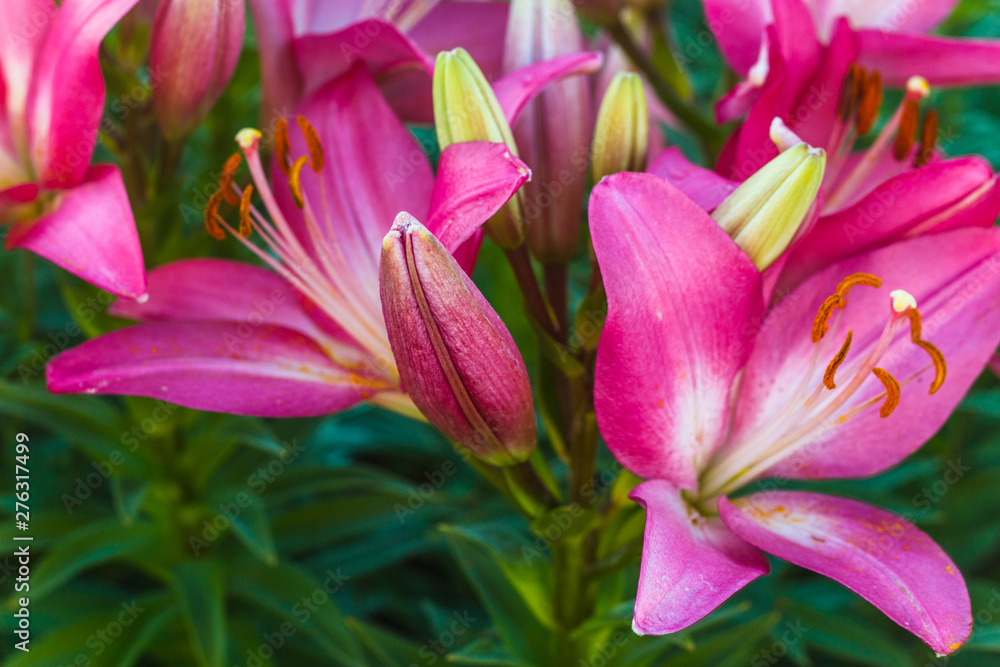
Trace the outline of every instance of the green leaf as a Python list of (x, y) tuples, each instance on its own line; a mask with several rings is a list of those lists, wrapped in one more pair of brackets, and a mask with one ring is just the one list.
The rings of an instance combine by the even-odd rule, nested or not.
[(355, 618), (347, 617), (346, 622), (375, 661), (370, 664), (376, 664), (387, 667), (407, 667), (412, 664), (419, 664), (425, 662), (425, 658), (420, 653), (421, 648), (394, 634)]
[(187, 628), (191, 636), (199, 661), (208, 667), (218, 667), (224, 664), (227, 647), (227, 635), (225, 623), (225, 577), (221, 563), (208, 559), (201, 561), (181, 561), (171, 569), (171, 583)]
[(362, 650), (333, 599), (336, 592), (350, 576), (337, 571), (326, 571), (321, 581), (293, 565), (282, 563), (270, 568), (256, 560), (240, 559), (231, 568), (230, 588), (232, 595), (245, 599), (270, 612), (280, 619), (279, 626), (289, 622), (293, 629), (309, 635), (337, 665), (354, 666), (361, 664)]
[(221, 511), (224, 507), (232, 523), (232, 529), (239, 540), (256, 556), (269, 565), (276, 565), (278, 558), (270, 523), (264, 504), (260, 497), (239, 488), (227, 494), (214, 495), (209, 503), (211, 509)]
[(803, 638), (807, 648), (817, 647), (827, 654), (838, 657), (851, 663), (879, 666), (887, 664), (907, 664), (910, 655), (895, 642), (884, 635), (883, 627), (874, 626), (862, 617), (845, 614), (835, 615), (818, 611), (805, 605), (792, 604), (786, 614), (786, 622), (775, 629), (775, 636), (781, 638), (790, 632), (793, 636)]
[(986, 625), (974, 627), (972, 636), (965, 645), (966, 650), (994, 653), (1000, 653), (1000, 625)]

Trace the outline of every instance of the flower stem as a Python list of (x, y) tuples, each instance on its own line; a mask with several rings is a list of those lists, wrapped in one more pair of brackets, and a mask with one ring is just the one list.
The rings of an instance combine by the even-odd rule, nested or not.
[(541, 289), (533, 268), (526, 244), (523, 243), (515, 248), (504, 250), (525, 300), (527, 309), (548, 334), (559, 340), (559, 332), (558, 321), (551, 307)]

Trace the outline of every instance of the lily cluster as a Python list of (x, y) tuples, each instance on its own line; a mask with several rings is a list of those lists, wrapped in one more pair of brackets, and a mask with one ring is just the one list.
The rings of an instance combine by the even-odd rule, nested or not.
[[(570, 499), (592, 478), (597, 429), (615, 458), (642, 480), (630, 495), (647, 513), (633, 628), (640, 634), (675, 633), (702, 618), (769, 568), (765, 552), (832, 578), (859, 594), (943, 655), (968, 638), (972, 620), (966, 585), (952, 560), (919, 528), (884, 510), (851, 499), (808, 491), (754, 490), (761, 479), (826, 480), (878, 475), (914, 452), (940, 428), (995, 353), (1000, 337), (1000, 193), (994, 171), (981, 156), (949, 157), (938, 144), (938, 115), (929, 105), (932, 87), (1000, 82), (1000, 41), (947, 39), (926, 34), (948, 14), (955, 2), (811, 2), (806, 0), (704, 1), (707, 19), (740, 83), (715, 106), (716, 120), (738, 125), (723, 143), (720, 128), (691, 107), (675, 64), (656, 68), (663, 35), (641, 17), (656, 16), (656, 2), (533, 0), (497, 2), (250, 0), (259, 46), (265, 131), (242, 128), (205, 209), (205, 232), (246, 252), (255, 262), (192, 257), (145, 270), (132, 206), (118, 166), (90, 163), (98, 141), (105, 92), (97, 49), (137, 0), (16, 0), (1, 33), (0, 216), (10, 227), (6, 246), (27, 248), (119, 297), (110, 313), (136, 322), (58, 354), (47, 367), (51, 392), (149, 396), (200, 410), (269, 417), (325, 416), (365, 402), (426, 422), (475, 456), (476, 465), (531, 519), (560, 505), (563, 494), (537, 442), (542, 431), (565, 468)], [(150, 19), (149, 65), (165, 78), (153, 91), (153, 113), (167, 146), (179, 145), (201, 124), (237, 69), (245, 30), (242, 0), (161, 0)], [(470, 278), (485, 238), (509, 259), (544, 359), (535, 384), (507, 326)], [(722, 148), (711, 168), (663, 141), (667, 125)], [(592, 276), (580, 295), (570, 290), (569, 267), (589, 264)], [(582, 333), (581, 313), (607, 304), (596, 333)], [(421, 145), (411, 127), (431, 124), (436, 145)], [(900, 105), (883, 109), (883, 88), (902, 88)], [(587, 41), (578, 9), (602, 36)], [(45, 28), (17, 32), (41, 12)], [(567, 610), (560, 622), (577, 623), (580, 610)]]

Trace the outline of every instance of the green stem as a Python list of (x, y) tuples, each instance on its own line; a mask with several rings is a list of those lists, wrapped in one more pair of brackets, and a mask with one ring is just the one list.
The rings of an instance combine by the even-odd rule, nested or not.
[(540, 325), (554, 338), (559, 339), (558, 323), (551, 307), (541, 289), (533, 269), (526, 244), (522, 244), (512, 249), (506, 249), (505, 252), (526, 303), (526, 307)]
[(724, 135), (716, 124), (687, 105), (661, 74), (650, 58), (639, 46), (620, 18), (604, 26), (613, 40), (619, 45), (636, 67), (642, 71), (651, 87), (667, 108), (693, 132), (699, 136), (713, 159), (721, 146)]

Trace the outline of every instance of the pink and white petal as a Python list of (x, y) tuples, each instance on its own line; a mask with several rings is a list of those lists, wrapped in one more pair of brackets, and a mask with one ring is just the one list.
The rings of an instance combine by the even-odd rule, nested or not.
[(509, 124), (513, 127), (525, 105), (552, 83), (570, 76), (593, 73), (600, 69), (603, 61), (603, 54), (596, 52), (581, 52), (557, 57), (515, 70), (493, 84), (493, 90)]
[(488, 80), (493, 81), (502, 75), (504, 36), (503, 26), (507, 25), (509, 5), (503, 2), (452, 1), (439, 3), (407, 33), (425, 53), (434, 56), (439, 52), (461, 47), (467, 50), (479, 66)]
[(904, 86), (909, 76), (922, 75), (933, 86), (955, 86), (996, 83), (1000, 81), (1000, 43), (996, 40), (965, 39), (872, 30), (862, 30), (857, 33), (860, 49), (860, 65), (880, 71), (886, 84), (890, 86)]
[(296, 63), (303, 82), (302, 97), (307, 97), (358, 65), (362, 65), (376, 78), (389, 79), (398, 74), (414, 73), (426, 80), (426, 94), (429, 99), (431, 94), (430, 80), (434, 62), (405, 34), (392, 24), (380, 19), (367, 19), (335, 31), (321, 34), (311, 33), (295, 38), (292, 45)]
[(132, 298), (140, 298), (146, 292), (146, 275), (137, 230), (120, 171), (113, 165), (95, 165), (88, 170), (83, 181), (75, 187), (58, 193), (50, 211), (36, 221), (12, 226), (6, 242), (7, 248), (23, 248), (38, 254), (100, 288), (117, 295)]
[(595, 400), (598, 424), (612, 452), (628, 469), (645, 478), (667, 479), (680, 488), (695, 489), (698, 473), (727, 430), (730, 390), (734, 377), (747, 358), (753, 343), (751, 322), (763, 311), (761, 277), (751, 261), (708, 214), (667, 181), (648, 174), (622, 173), (605, 178), (594, 188), (590, 202), (590, 224), (594, 246), (607, 290), (609, 310), (597, 353)]
[(765, 33), (765, 27), (773, 21), (771, 0), (704, 0), (704, 7), (707, 23), (714, 34), (721, 50), (731, 67), (739, 74), (745, 76), (757, 60)]
[(258, 326), (247, 335), (236, 322), (161, 322), (144, 324), (112, 332), (57, 355), (47, 366), (48, 388), (55, 393), (88, 393), (137, 395), (157, 398), (195, 409), (269, 417), (313, 416), (339, 411), (367, 399), (380, 391), (397, 388), (379, 377), (365, 377), (336, 365), (317, 343), (295, 331), (269, 325)]
[(51, 27), (39, 52), (30, 86), (27, 113), (32, 159), (37, 169), (39, 182), (43, 187), (62, 188), (77, 184), (85, 177), (95, 145), (104, 102), (104, 84), (98, 57), (100, 43), (113, 26), (136, 4), (138, 0), (65, 0), (51, 20)]
[(530, 176), (530, 170), (503, 144), (482, 142), (454, 143), (442, 152), (431, 200), (430, 213), (426, 227), (435, 235), (448, 251), (453, 253), (465, 242), (495, 213), (500, 209)]
[[(111, 305), (109, 312), (115, 316), (145, 321), (212, 320), (242, 324), (246, 330), (265, 324), (282, 327), (296, 331), (326, 346), (356, 348), (347, 334), (332, 321), (320, 327), (313, 313), (316, 308), (296, 288), (274, 272), (248, 264), (231, 260), (206, 258), (177, 261), (154, 269), (147, 276), (147, 299), (141, 302), (129, 299), (120, 299)], [(361, 352), (355, 349), (353, 356), (357, 357)]]
[(0, 89), (4, 94), (5, 106), (4, 121), (0, 121), (5, 126), (4, 149), (14, 148), (12, 138), (24, 134), (28, 94), (37, 57), (58, 9), (52, 0), (11, 0), (4, 5), (5, 20), (0, 23)]
[[(1000, 341), (1000, 230), (968, 228), (900, 242), (836, 263), (805, 281), (769, 313), (760, 330), (754, 350), (745, 367), (729, 448), (740, 448), (771, 430), (767, 439), (774, 441), (781, 435), (772, 429), (788, 406), (798, 406), (821, 385), (825, 367), (851, 329), (854, 343), (838, 375), (837, 384), (847, 384), (851, 367), (870, 353), (891, 313), (889, 291), (902, 288), (914, 296), (923, 317), (923, 338), (937, 346), (947, 361), (947, 379), (937, 393), (927, 394), (935, 373), (928, 354), (912, 343), (905, 320), (878, 364), (902, 383), (901, 402), (887, 419), (879, 416), (883, 386), (873, 374), (866, 377), (855, 394), (829, 417), (797, 439), (799, 449), (763, 474), (810, 479), (869, 476), (885, 470), (915, 451), (940, 428), (988, 362)], [(851, 292), (847, 307), (834, 315), (818, 356), (809, 334), (820, 304), (846, 275), (865, 271), (882, 278), (882, 288), (856, 287)], [(870, 401), (874, 404), (841, 421), (846, 412)], [(836, 395), (824, 389), (820, 396), (823, 403)], [(797, 429), (803, 424), (797, 422), (787, 427)]]
[(873, 604), (894, 621), (924, 641), (939, 655), (948, 654), (960, 647), (970, 635), (972, 621), (970, 601), (964, 580), (954, 563), (933, 540), (902, 517), (855, 500), (805, 492), (775, 491), (755, 494), (732, 500), (720, 497), (719, 506), (722, 520), (740, 538), (778, 557), (834, 579)]
[[(854, 12), (849, 9), (845, 13), (851, 20), (852, 24), (858, 28), (873, 28), (886, 32), (929, 32), (949, 16), (957, 4), (959, 0), (924, 0), (916, 3), (909, 0), (888, 0), (875, 3), (854, 3)], [(831, 7), (844, 6), (842, 1), (829, 3)]]
[(910, 169), (880, 185), (854, 205), (835, 213), (823, 216), (815, 227), (793, 251), (782, 279), (784, 287), (790, 287), (816, 271), (836, 261), (918, 234), (935, 233), (967, 226), (987, 227), (993, 224), (1000, 212), (994, 176), (988, 163), (978, 156), (933, 162), (917, 169)]
[(639, 634), (661, 635), (679, 631), (702, 619), (750, 582), (771, 571), (766, 558), (759, 550), (730, 531), (718, 517), (707, 518), (688, 506), (677, 488), (664, 480), (650, 480), (639, 484), (629, 496), (646, 509), (646, 521), (640, 573), (632, 628)]
[(648, 173), (653, 174), (667, 180), (709, 213), (715, 208), (739, 186), (739, 182), (729, 180), (710, 170), (691, 163), (677, 147), (668, 147), (657, 155), (647, 169)]

